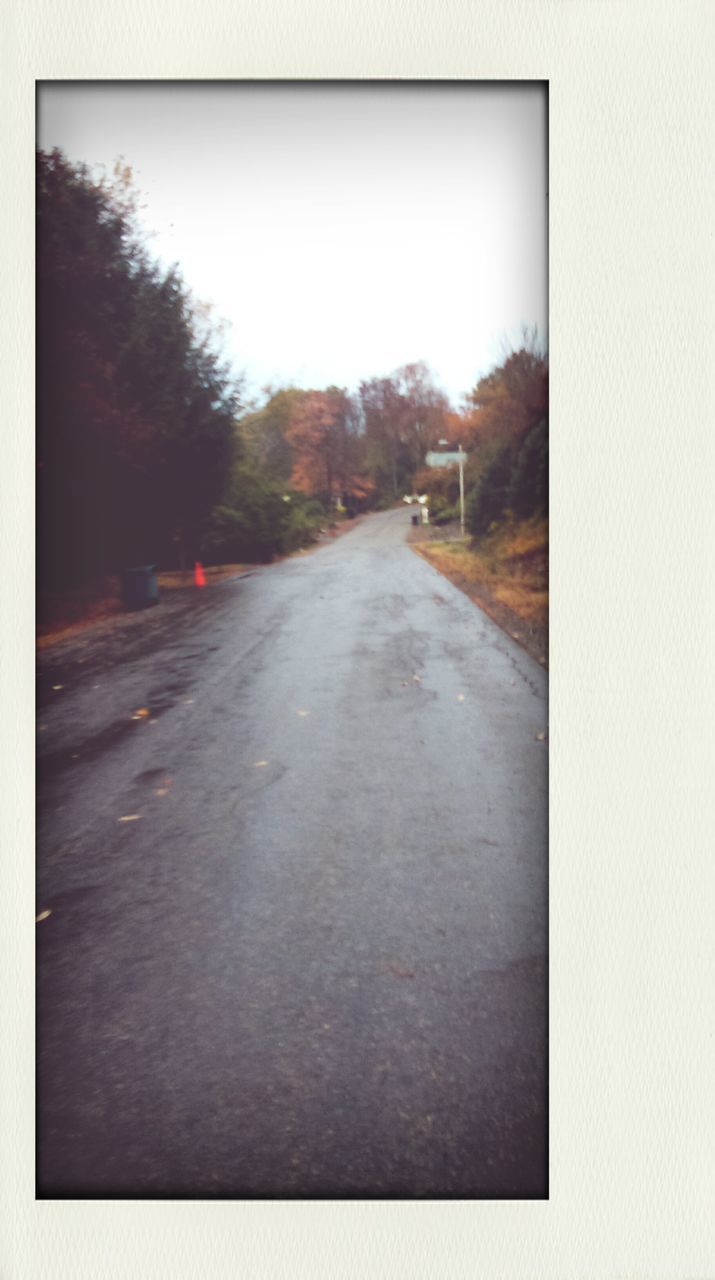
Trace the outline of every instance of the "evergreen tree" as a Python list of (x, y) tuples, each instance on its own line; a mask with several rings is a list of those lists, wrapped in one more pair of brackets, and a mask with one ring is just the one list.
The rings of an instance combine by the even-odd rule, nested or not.
[(38, 500), (41, 578), (46, 585), (63, 585), (140, 560), (171, 561), (180, 546), (191, 556), (201, 522), (219, 497), (232, 456), (239, 389), (221, 363), (210, 333), (199, 338), (195, 307), (175, 267), (166, 272), (151, 260), (140, 239), (130, 169), (118, 165), (112, 182), (94, 179), (84, 165), (72, 166), (59, 151), (38, 154), (37, 223), (38, 378)]

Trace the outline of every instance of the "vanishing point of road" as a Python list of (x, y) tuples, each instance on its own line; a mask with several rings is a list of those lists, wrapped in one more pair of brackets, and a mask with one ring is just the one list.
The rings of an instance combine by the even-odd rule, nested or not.
[(40, 662), (38, 859), (38, 937), (38, 1194), (42, 1196), (409, 1197), (540, 1197), (547, 1189), (547, 676), (515, 642), (405, 544), (410, 512), (396, 510), (364, 518), (352, 531), (314, 551), (198, 592), (184, 613), (163, 605), (67, 650), (62, 664)]

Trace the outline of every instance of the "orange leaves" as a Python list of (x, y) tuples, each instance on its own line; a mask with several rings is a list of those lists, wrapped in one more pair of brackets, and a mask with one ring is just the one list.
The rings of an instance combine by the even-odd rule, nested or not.
[(293, 451), (293, 467), (290, 484), (297, 490), (310, 496), (324, 496), (331, 502), (350, 496), (357, 499), (365, 497), (375, 489), (372, 479), (363, 473), (360, 465), (359, 444), (354, 428), (354, 408), (347, 393), (339, 388), (331, 387), (324, 391), (309, 391), (292, 405), (286, 439)]
[(291, 483), (294, 488), (309, 495), (332, 491), (332, 455), (335, 451), (334, 445), (337, 423), (336, 406), (332, 404), (328, 392), (310, 392), (293, 407), (286, 437), (294, 452), (294, 461)]
[(474, 409), (467, 412), (473, 440), (478, 438), (487, 442), (495, 440), (506, 443), (520, 439), (530, 427), (548, 414), (548, 368), (546, 357), (524, 348), (510, 354), (502, 364), (480, 380), (467, 397)]

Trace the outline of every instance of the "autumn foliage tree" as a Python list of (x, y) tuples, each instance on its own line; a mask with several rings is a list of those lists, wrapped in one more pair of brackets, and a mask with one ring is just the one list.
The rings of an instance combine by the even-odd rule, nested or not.
[(394, 376), (404, 406), (403, 417), (411, 467), (413, 471), (423, 464), (426, 453), (435, 446), (444, 432), (446, 416), (449, 410), (448, 398), (434, 383), (430, 369), (424, 360), (402, 366)]
[(395, 498), (406, 486), (411, 464), (403, 441), (406, 427), (403, 401), (395, 379), (389, 376), (367, 379), (360, 384), (359, 393), (364, 424), (367, 460), (379, 493)]
[(365, 380), (360, 384), (359, 395), (365, 428), (367, 457), (379, 492), (394, 498), (413, 485), (413, 475), (424, 463), (426, 452), (436, 444), (442, 434), (449, 409), (447, 398), (434, 384), (431, 372), (424, 361), (403, 365), (389, 376)]
[(548, 365), (545, 355), (524, 347), (508, 355), (502, 364), (480, 379), (466, 397), (468, 407), (465, 416), (465, 437), (475, 446), (499, 444), (510, 448), (519, 447), (529, 430), (548, 415)]
[(297, 407), (308, 393), (295, 387), (286, 387), (275, 390), (267, 388), (263, 391), (267, 398), (264, 405), (247, 413), (241, 420), (241, 432), (251, 454), (258, 464), (270, 472), (286, 486), (289, 484), (294, 462), (294, 451), (289, 439), (289, 430)]
[(354, 405), (344, 389), (330, 387), (323, 391), (309, 391), (294, 403), (286, 436), (293, 452), (292, 486), (299, 491), (321, 499), (328, 508), (340, 502), (346, 505), (363, 505), (375, 487), (365, 466)]
[(468, 396), (463, 415), (461, 434), (470, 452), (467, 513), (469, 526), (473, 534), (480, 535), (508, 512), (523, 518), (546, 513), (548, 501), (548, 361), (545, 351), (540, 350), (535, 341), (526, 341), (519, 350), (510, 353), (499, 366), (480, 379)]

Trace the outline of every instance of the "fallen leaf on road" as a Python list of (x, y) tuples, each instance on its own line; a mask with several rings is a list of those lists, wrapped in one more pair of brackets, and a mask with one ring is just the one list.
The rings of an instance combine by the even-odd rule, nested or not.
[(413, 674), (413, 681), (417, 682), (421, 682), (421, 678), (422, 679), (419, 675), (415, 674), (414, 676)]
[(60, 684), (52, 686), (53, 691), (58, 691), (63, 690), (64, 686)]
[(36, 917), (36, 924), (48, 918), (53, 912), (49, 909), (45, 909), (39, 913)]
[(183, 700), (187, 706), (188, 705), (193, 704), (195, 700), (192, 698), (188, 699)]
[(155, 795), (160, 796), (165, 796), (168, 792), (168, 788), (159, 788), (155, 790)]
[(136, 710), (132, 718), (137, 719), (147, 718), (151, 715), (149, 709), (143, 707)]
[(547, 735), (545, 731), (541, 731), (535, 735), (535, 740), (540, 742), (545, 740)]
[(269, 764), (267, 760), (260, 760), (254, 763), (254, 767), (258, 768), (261, 767), (265, 767)]
[(305, 709), (299, 709), (297, 712), (298, 716), (305, 717), (310, 715), (310, 711)]
[(414, 978), (414, 972), (410, 970), (404, 969), (394, 964), (390, 964), (391, 971), (397, 976), (401, 978)]
[(127, 822), (139, 820), (142, 815), (134, 814), (130, 815), (123, 816), (118, 819), (119, 822)]
[(465, 699), (465, 695), (461, 693), (457, 695), (457, 700), (462, 703)]

